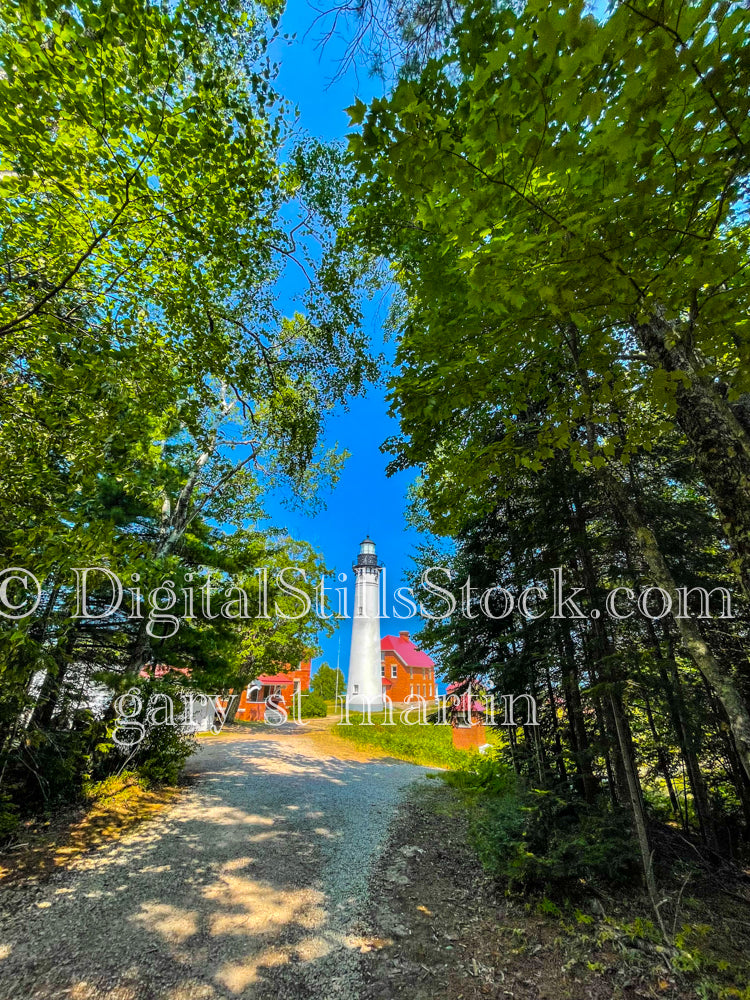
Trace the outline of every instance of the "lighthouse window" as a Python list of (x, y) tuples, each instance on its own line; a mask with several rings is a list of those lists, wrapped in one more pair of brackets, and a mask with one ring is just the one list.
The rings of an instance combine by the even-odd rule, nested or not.
[(359, 686), (356, 684), (354, 685), (353, 686), (353, 692), (355, 695), (358, 694), (359, 690)]

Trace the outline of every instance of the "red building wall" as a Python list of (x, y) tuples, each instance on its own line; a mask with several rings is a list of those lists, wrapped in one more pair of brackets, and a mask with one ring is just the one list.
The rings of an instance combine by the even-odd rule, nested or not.
[[(266, 710), (265, 699), (272, 694), (280, 696), (286, 710), (291, 710), (296, 680), (302, 692), (308, 691), (310, 686), (311, 660), (302, 661), (295, 670), (286, 669), (281, 673), (270, 675), (262, 675), (242, 690), (235, 718), (244, 721), (262, 721)], [(248, 689), (261, 684), (261, 691), (253, 690), (248, 698)]]
[[(435, 665), (425, 654), (417, 649), (411, 641), (408, 632), (401, 632), (398, 637), (386, 636), (381, 641), (381, 676), (384, 690), (394, 703), (404, 702), (412, 694), (431, 699), (436, 696)], [(389, 648), (395, 645), (396, 649)]]

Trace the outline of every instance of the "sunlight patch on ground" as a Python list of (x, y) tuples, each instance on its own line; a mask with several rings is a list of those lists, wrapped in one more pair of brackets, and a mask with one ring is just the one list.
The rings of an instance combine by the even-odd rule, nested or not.
[[(275, 820), (271, 817), (248, 813), (241, 809), (233, 807), (218, 805), (205, 805), (202, 810), (201, 817), (203, 821), (220, 826), (234, 827), (240, 825), (248, 826), (252, 825), (269, 827), (274, 825)], [(190, 815), (185, 817), (183, 821), (192, 822), (194, 818)]]
[(325, 924), (324, 896), (319, 890), (308, 888), (297, 890), (286, 888), (280, 890), (268, 882), (255, 880), (237, 875), (224, 873), (216, 884), (206, 887), (203, 892), (204, 897), (219, 905), (226, 912), (218, 912), (208, 920), (212, 936), (225, 934), (266, 935), (290, 924), (308, 930), (317, 929)]
[(140, 913), (136, 914), (133, 919), (142, 925), (153, 934), (157, 934), (166, 942), (172, 944), (182, 944), (198, 932), (198, 915), (196, 911), (186, 911), (165, 903), (150, 902), (142, 904)]

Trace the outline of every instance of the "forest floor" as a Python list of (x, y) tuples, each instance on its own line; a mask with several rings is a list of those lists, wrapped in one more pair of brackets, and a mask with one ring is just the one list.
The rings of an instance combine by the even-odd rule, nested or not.
[[(719, 993), (694, 991), (695, 978), (686, 977), (644, 932), (642, 902), (635, 897), (612, 912), (595, 899), (563, 912), (544, 900), (509, 899), (479, 865), (471, 845), (469, 813), (459, 794), (439, 779), (439, 774), (345, 742), (333, 732), (331, 720), (314, 720), (302, 732), (296, 727), (238, 726), (204, 742), (188, 766), (190, 783), (167, 801), (149, 803), (154, 813), (134, 828), (117, 824), (85, 843), (66, 833), (61, 831), (54, 863), (37, 867), (0, 883), (0, 1000), (239, 1000), (272, 997), (284, 1000), (467, 1000), (484, 997), (512, 1000), (596, 1000), (666, 997), (690, 1000)], [(728, 950), (747, 954), (748, 939), (740, 918)], [(744, 997), (744, 982), (722, 996)]]
[(692, 1000), (698, 995), (672, 975), (654, 950), (646, 955), (615, 941), (617, 937), (594, 933), (604, 911), (579, 925), (575, 917), (567, 918), (548, 902), (507, 899), (494, 880), (483, 871), (470, 844), (467, 810), (454, 791), (438, 781), (430, 788), (411, 795), (399, 808), (388, 845), (376, 866), (371, 883), (371, 927), (384, 945), (365, 957), (366, 998), (376, 1000), (402, 996), (414, 1000), (477, 1000), (488, 997), (510, 1000), (606, 1000), (611, 998), (676, 997)]
[(111, 779), (88, 801), (59, 809), (51, 815), (33, 817), (25, 821), (10, 845), (0, 852), (0, 889), (26, 882), (31, 882), (46, 878), (58, 869), (68, 867), (73, 860), (125, 835), (155, 816), (174, 801), (184, 791), (184, 787), (147, 788), (131, 773), (119, 779)]

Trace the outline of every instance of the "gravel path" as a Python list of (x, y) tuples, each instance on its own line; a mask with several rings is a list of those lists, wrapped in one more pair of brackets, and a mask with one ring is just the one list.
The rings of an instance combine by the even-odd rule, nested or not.
[(360, 954), (369, 947), (363, 919), (368, 877), (404, 789), (427, 770), (387, 759), (343, 760), (308, 736), (266, 728), (252, 733), (226, 734), (217, 742), (202, 747), (189, 766), (199, 779), (174, 807), (113, 845), (93, 853), (46, 882), (5, 889), (0, 900), (0, 1000), (206, 1000), (278, 997), (298, 1000), (353, 1000), (361, 993)]

